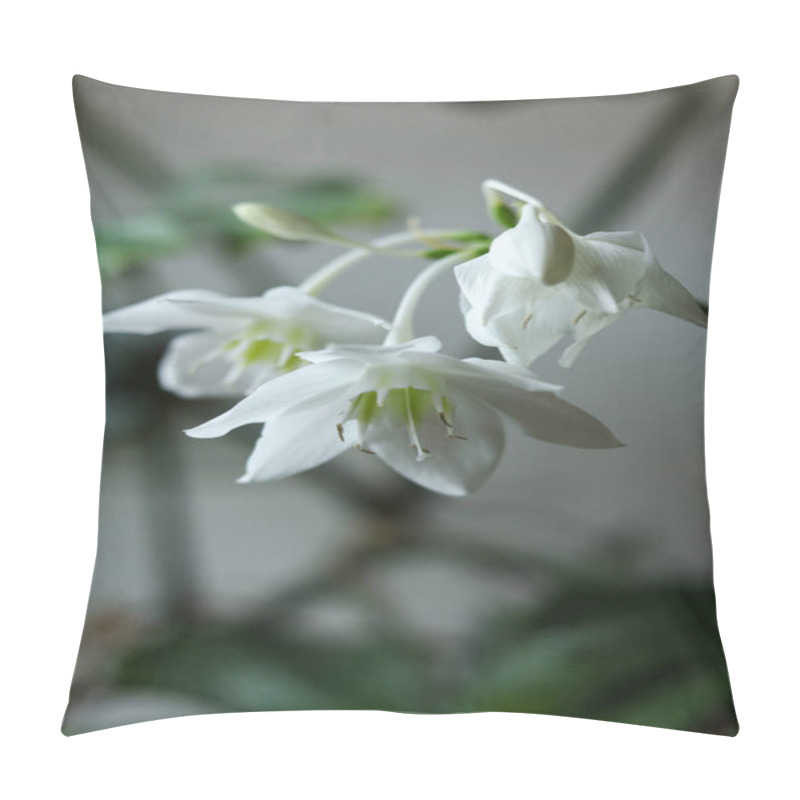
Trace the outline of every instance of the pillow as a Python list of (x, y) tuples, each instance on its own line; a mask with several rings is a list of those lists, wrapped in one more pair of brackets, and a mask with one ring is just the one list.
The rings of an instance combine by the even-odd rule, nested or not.
[(103, 288), (107, 398), (97, 557), (90, 600), (63, 731), (69, 735), (146, 720), (200, 713), (309, 709), (376, 709), (430, 714), (499, 711), (571, 716), (733, 736), (738, 729), (716, 618), (703, 451), (703, 387), (710, 262), (727, 135), (738, 80), (732, 76), (636, 95), (508, 102), (442, 103), (304, 103), (185, 95), (120, 87), (77, 76), (74, 89)]

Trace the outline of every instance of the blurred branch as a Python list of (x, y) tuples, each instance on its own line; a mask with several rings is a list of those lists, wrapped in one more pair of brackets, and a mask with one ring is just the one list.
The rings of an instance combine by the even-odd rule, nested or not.
[(655, 178), (660, 170), (668, 163), (674, 149), (689, 129), (698, 122), (708, 107), (709, 98), (714, 95), (701, 83), (694, 87), (683, 87), (672, 104), (641, 136), (638, 150), (633, 151), (623, 164), (616, 165), (606, 180), (576, 214), (570, 216), (571, 227), (578, 232), (602, 229), (617, 220), (625, 208), (635, 202), (638, 194), (647, 183)]
[[(125, 112), (110, 104), (115, 95), (111, 95), (106, 102), (84, 110), (81, 103), (77, 116), (78, 126), (84, 152), (88, 154), (97, 154), (111, 166), (119, 170), (134, 184), (148, 189), (165, 185), (172, 178), (172, 173), (154, 152), (138, 137), (132, 135), (126, 126), (117, 124), (117, 120), (124, 120), (126, 116)], [(87, 158), (87, 169), (91, 172), (91, 162)]]
[(142, 440), (142, 476), (146, 501), (146, 511), (149, 517), (150, 543), (155, 574), (159, 576), (159, 590), (165, 614), (172, 621), (186, 623), (196, 618), (198, 612), (197, 593), (196, 564), (188, 515), (188, 497), (186, 488), (185, 471), (174, 439), (176, 432), (168, 412), (158, 416), (158, 422)]

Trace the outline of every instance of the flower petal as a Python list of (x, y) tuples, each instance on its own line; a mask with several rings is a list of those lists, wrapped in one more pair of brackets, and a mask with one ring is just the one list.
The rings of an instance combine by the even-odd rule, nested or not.
[(493, 267), (497, 272), (510, 276), (532, 278), (546, 285), (554, 285), (566, 279), (573, 267), (575, 249), (574, 238), (562, 226), (539, 219), (532, 205), (525, 205), (522, 210), (521, 218), (516, 226), (495, 238), (490, 247), (489, 257)]
[(356, 361), (341, 359), (330, 363), (307, 366), (274, 379), (260, 387), (229, 410), (207, 422), (186, 431), (188, 435), (197, 438), (212, 438), (221, 436), (240, 426), (257, 422), (266, 423), (291, 410), (297, 411), (313, 406), (328, 404), (348, 395), (352, 386), (364, 370), (364, 365)]
[(543, 287), (543, 296), (523, 313), (518, 309), (505, 314), (499, 314), (492, 319), (488, 327), (507, 361), (527, 366), (557, 343), (571, 328), (574, 319), (579, 312), (579, 308), (572, 299), (554, 291)]
[(266, 424), (248, 460), (245, 474), (237, 481), (243, 483), (280, 479), (308, 470), (328, 461), (348, 449), (348, 445), (340, 439), (336, 427), (336, 404), (326, 402), (299, 410), (293, 409), (275, 418)]
[(496, 360), (477, 358), (458, 359), (444, 354), (432, 353), (413, 353), (406, 355), (404, 360), (428, 370), (437, 372), (447, 383), (455, 380), (465, 387), (474, 384), (492, 384), (499, 381), (527, 390), (550, 391), (557, 391), (564, 387), (541, 381), (536, 375), (526, 368)]
[(496, 270), (488, 255), (483, 255), (455, 267), (454, 272), (461, 289), (476, 315), (475, 319), (485, 325), (494, 315), (525, 306), (527, 293), (530, 289), (531, 279), (504, 275)]
[(509, 382), (488, 376), (483, 381), (471, 380), (463, 383), (458, 379), (450, 379), (450, 383), (458, 383), (464, 391), (495, 409), (516, 423), (525, 434), (542, 441), (588, 449), (617, 447), (622, 445), (605, 425), (591, 415), (556, 396), (553, 392), (524, 389)]
[(707, 327), (707, 314), (699, 305), (691, 293), (676, 279), (662, 268), (654, 258), (644, 277), (635, 290), (633, 302), (634, 306), (643, 306), (663, 312), (703, 327)]
[(446, 425), (435, 415), (425, 418), (416, 428), (421, 445), (431, 452), (424, 460), (417, 460), (417, 452), (410, 441), (408, 431), (404, 424), (389, 414), (380, 414), (370, 423), (363, 445), (375, 453), (389, 466), (409, 480), (435, 492), (452, 496), (459, 496), (473, 492), (485, 482), (497, 465), (504, 446), (504, 432), (500, 416), (490, 408), (463, 395), (452, 397), (455, 408), (452, 420), (455, 436), (449, 436)]
[(588, 312), (576, 322), (574, 331), (575, 341), (565, 349), (559, 359), (559, 364), (563, 367), (571, 367), (590, 339), (597, 333), (615, 321), (624, 313), (626, 308), (615, 314), (608, 314)]
[(170, 343), (160, 363), (158, 373), (160, 383), (163, 388), (185, 398), (239, 396), (246, 394), (273, 375), (275, 371), (260, 365), (245, 368), (237, 377), (234, 371), (235, 364), (221, 350), (229, 340), (228, 334), (215, 332), (199, 332), (176, 337)]
[(169, 330), (175, 330), (213, 327), (206, 315), (196, 310), (180, 305), (174, 301), (192, 301), (209, 300), (223, 297), (217, 293), (200, 289), (170, 292), (149, 299), (105, 314), (103, 320), (105, 332), (151, 334)]
[(280, 301), (286, 304), (286, 308), (293, 320), (312, 327), (323, 340), (330, 342), (345, 342), (379, 343), (391, 326), (388, 322), (374, 315), (324, 302), (294, 287), (278, 287), (270, 292), (270, 299), (274, 302)]
[(476, 377), (485, 383), (489, 377), (529, 391), (542, 391), (557, 392), (563, 389), (561, 385), (552, 384), (541, 380), (527, 368), (497, 360), (477, 358), (467, 358), (461, 362), (472, 367), (476, 370)]
[(649, 264), (654, 258), (649, 246), (642, 235), (628, 231), (591, 233), (587, 236), (573, 235), (575, 243), (575, 265), (568, 280), (561, 285), (562, 289), (586, 309), (611, 314), (619, 312), (619, 306), (635, 288), (646, 272)]
[(305, 352), (299, 353), (300, 357), (312, 363), (320, 363), (344, 358), (358, 360), (371, 365), (390, 365), (396, 363), (397, 359), (407, 352), (414, 351), (433, 353), (440, 350), (442, 345), (440, 340), (433, 336), (426, 336), (396, 345), (382, 345), (378, 346), (362, 345), (334, 345), (319, 351)]
[(244, 322), (261, 319), (282, 321), (308, 327), (316, 333), (321, 340), (332, 341), (379, 342), (384, 332), (390, 328), (389, 323), (373, 315), (323, 302), (295, 287), (281, 286), (272, 288), (259, 297), (233, 298), (221, 297), (214, 299), (184, 299), (177, 302), (189, 309), (195, 310), (213, 317), (231, 317)]

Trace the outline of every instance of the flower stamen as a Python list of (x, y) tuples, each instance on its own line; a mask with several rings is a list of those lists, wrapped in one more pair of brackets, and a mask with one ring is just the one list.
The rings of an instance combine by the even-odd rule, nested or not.
[(414, 418), (414, 412), (412, 408), (411, 390), (409, 386), (404, 389), (404, 397), (407, 422), (407, 428), (410, 438), (412, 447), (416, 449), (417, 453), (417, 461), (421, 461), (425, 459), (427, 455), (430, 455), (430, 451), (424, 448), (421, 443), (416, 426)]
[(438, 413), (438, 417), (446, 429), (446, 438), (451, 439), (468, 440), (468, 437), (458, 435), (454, 433), (454, 425), (448, 416), (454, 409), (451, 402), (446, 397), (434, 395), (434, 403)]

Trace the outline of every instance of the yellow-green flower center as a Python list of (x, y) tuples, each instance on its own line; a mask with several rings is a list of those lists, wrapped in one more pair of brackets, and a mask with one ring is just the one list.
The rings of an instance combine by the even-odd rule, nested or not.
[(453, 432), (454, 404), (446, 397), (432, 391), (410, 387), (389, 389), (380, 399), (377, 391), (370, 391), (359, 394), (352, 402), (342, 421), (336, 425), (340, 440), (345, 441), (344, 425), (348, 422), (355, 421), (357, 430), (355, 447), (363, 452), (372, 453), (364, 443), (369, 437), (369, 428), (378, 419), (384, 420), (388, 419), (393, 426), (406, 428), (410, 444), (417, 452), (417, 460), (423, 460), (430, 455), (430, 450), (424, 447), (420, 439), (419, 430), (424, 423), (437, 417), (445, 427), (449, 438), (459, 438)]
[(304, 360), (297, 356), (297, 352), (315, 349), (320, 343), (317, 336), (310, 329), (296, 325), (290, 326), (276, 322), (263, 321), (252, 324), (238, 337), (227, 342), (223, 350), (242, 368), (257, 366), (271, 366), (281, 373), (289, 372), (305, 364)]

